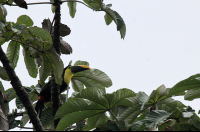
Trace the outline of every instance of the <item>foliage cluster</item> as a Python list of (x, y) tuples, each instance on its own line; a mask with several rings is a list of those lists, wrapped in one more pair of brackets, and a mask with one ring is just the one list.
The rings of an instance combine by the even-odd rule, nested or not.
[[(184, 96), (184, 100), (193, 100), (200, 97), (199, 86), (200, 88), (200, 74), (197, 74), (179, 82), (171, 88), (167, 88), (163, 85), (160, 86), (149, 95), (144, 92), (140, 92), (136, 93), (128, 88), (123, 88), (111, 93), (106, 93), (106, 88), (112, 87), (112, 81), (104, 72), (98, 69), (89, 70), (74, 74), (71, 81), (72, 87), (74, 91), (69, 99), (67, 94), (60, 94), (60, 107), (55, 116), (53, 118), (51, 103), (46, 103), (40, 120), (43, 126), (47, 130), (54, 130), (53, 121), (59, 118), (61, 119), (56, 128), (57, 131), (66, 130), (77, 130), (86, 131), (90, 130), (97, 131), (119, 131), (123, 130), (136, 131), (154, 130), (165, 131), (171, 130), (176, 131), (184, 130), (187, 131), (200, 130), (200, 118), (191, 107), (185, 105), (181, 102), (172, 98), (175, 96)], [(54, 29), (52, 22), (48, 19), (43, 19), (42, 28), (33, 26), (33, 21), (30, 17), (25, 15), (19, 16), (16, 22), (10, 22), (6, 21), (7, 12), (3, 4), (12, 5), (13, 1), (7, 0), (0, 0), (0, 28), (0, 45), (2, 45), (9, 41), (6, 54), (14, 70), (17, 65), (20, 48), (23, 48), (24, 61), (29, 74), (31, 77), (35, 78), (39, 75), (39, 79), (38, 84), (30, 86), (24, 86), (24, 88), (29, 95), (32, 102), (34, 102), (38, 99), (38, 95), (45, 84), (45, 80), (49, 77), (52, 70), (57, 84), (61, 84), (62, 80), (61, 76), (63, 71), (64, 65), (59, 56), (54, 49), (52, 40)], [(22, 103), (13, 88), (5, 89), (1, 81), (0, 82), (0, 130), (8, 130), (17, 127), (23, 128), (29, 122), (29, 117)], [(104, 19), (107, 25), (114, 21), (121, 36), (124, 39), (126, 31), (126, 27), (123, 19), (118, 13), (110, 8), (111, 4), (105, 5), (102, 0), (83, 0), (82, 3), (96, 11), (104, 11), (105, 13)], [(60, 23), (60, 34), (61, 54), (68, 54), (72, 53), (72, 49), (70, 45), (61, 38), (70, 34), (70, 29), (67, 25)], [(72, 0), (67, 2), (69, 9), (71, 18), (74, 18), (76, 11), (76, 3), (81, 1)], [(7, 81), (11, 81), (4, 68), (0, 66), (0, 79)], [(9, 102), (14, 99), (16, 100), (17, 109), (9, 113)], [(14, 3), (23, 8), (27, 8), (27, 5), (24, 0), (19, 1)], [(89, 63), (85, 61), (77, 61), (72, 65), (85, 65), (89, 66)], [(54, 0), (50, 0), (52, 7), (52, 12), (55, 13)], [(15, 120), (17, 116), (22, 116), (21, 120)]]

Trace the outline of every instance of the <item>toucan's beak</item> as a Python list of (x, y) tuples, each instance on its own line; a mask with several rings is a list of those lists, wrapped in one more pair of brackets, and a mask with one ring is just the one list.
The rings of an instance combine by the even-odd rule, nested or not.
[(76, 73), (82, 71), (90, 69), (90, 67), (85, 65), (78, 65), (76, 66), (72, 66), (71, 69), (72, 73)]

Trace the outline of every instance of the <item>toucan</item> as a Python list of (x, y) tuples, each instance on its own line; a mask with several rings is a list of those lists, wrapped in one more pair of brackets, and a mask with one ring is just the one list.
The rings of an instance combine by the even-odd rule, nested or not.
[[(85, 65), (79, 65), (73, 66), (69, 65), (65, 68), (64, 68), (62, 76), (63, 80), (61, 85), (60, 86), (60, 93), (64, 92), (68, 86), (70, 82), (73, 75), (74, 74), (78, 72), (79, 72), (90, 69), (90, 67)], [(42, 111), (44, 108), (44, 103), (47, 102), (51, 101), (51, 79), (41, 90), (39, 94), (38, 101), (37, 101), (35, 109), (40, 119)]]

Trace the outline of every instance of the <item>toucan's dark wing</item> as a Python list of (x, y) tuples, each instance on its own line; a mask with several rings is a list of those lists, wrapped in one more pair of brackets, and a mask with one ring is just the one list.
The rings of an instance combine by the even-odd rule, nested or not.
[(43, 90), (41, 90), (39, 95), (43, 94), (45, 92), (49, 92), (47, 91), (51, 92), (51, 80), (41, 89)]

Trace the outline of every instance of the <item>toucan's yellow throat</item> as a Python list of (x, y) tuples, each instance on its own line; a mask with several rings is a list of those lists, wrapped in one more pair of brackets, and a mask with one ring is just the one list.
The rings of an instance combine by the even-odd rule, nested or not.
[(64, 73), (64, 79), (65, 83), (69, 85), (70, 82), (73, 75), (74, 74), (78, 72), (79, 72), (90, 69), (90, 67), (85, 65), (81, 65), (73, 66), (70, 65), (66, 67)]

